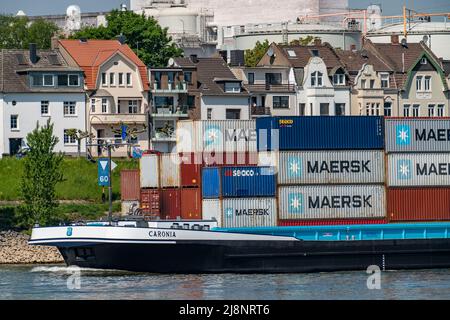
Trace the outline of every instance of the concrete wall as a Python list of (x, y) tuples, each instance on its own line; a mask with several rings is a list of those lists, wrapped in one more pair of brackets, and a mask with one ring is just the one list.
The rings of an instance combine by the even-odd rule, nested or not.
[(250, 113), (247, 96), (202, 96), (201, 101), (201, 120), (207, 120), (207, 109), (212, 108), (212, 120), (226, 120), (226, 109), (240, 109), (240, 120), (250, 120)]

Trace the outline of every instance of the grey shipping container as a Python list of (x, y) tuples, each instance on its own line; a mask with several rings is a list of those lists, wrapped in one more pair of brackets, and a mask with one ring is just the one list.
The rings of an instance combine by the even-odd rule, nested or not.
[(259, 154), (259, 165), (271, 165), (276, 167), (278, 171), (278, 184), (283, 185), (314, 184), (382, 184), (385, 180), (385, 160), (383, 151), (375, 150), (359, 150), (357, 151), (287, 151)]
[(450, 186), (450, 153), (429, 153), (425, 154), (411, 153), (405, 154), (388, 154), (388, 186), (393, 187), (406, 186), (410, 187), (425, 186)]
[(450, 119), (386, 119), (385, 126), (386, 133), (385, 137), (386, 151), (387, 153), (404, 152), (450, 152)]
[(386, 199), (384, 186), (370, 185), (346, 185), (344, 186), (283, 186), (279, 187), (279, 218), (283, 220), (325, 219), (367, 218), (386, 217)]
[(148, 155), (143, 155), (140, 161), (140, 184), (141, 188), (160, 188), (159, 174), (160, 170), (159, 165), (159, 156), (155, 154)]
[(218, 223), (218, 227), (222, 227), (222, 201), (218, 199), (203, 199), (202, 202), (202, 206), (203, 220), (216, 220)]
[(166, 153), (160, 155), (160, 183), (162, 188), (173, 187), (180, 187), (180, 156), (176, 153)]

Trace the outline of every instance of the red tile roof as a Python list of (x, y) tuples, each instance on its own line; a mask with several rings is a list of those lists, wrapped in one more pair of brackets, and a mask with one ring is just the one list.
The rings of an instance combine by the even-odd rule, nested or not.
[(119, 52), (125, 56), (137, 66), (140, 73), (143, 85), (145, 91), (149, 90), (149, 83), (146, 66), (130, 48), (127, 44), (123, 45), (117, 40), (87, 40), (86, 42), (82, 42), (79, 40), (59, 40), (59, 44), (64, 48), (84, 71), (85, 75), (85, 82), (88, 90), (95, 90), (100, 66), (111, 58), (115, 54)]

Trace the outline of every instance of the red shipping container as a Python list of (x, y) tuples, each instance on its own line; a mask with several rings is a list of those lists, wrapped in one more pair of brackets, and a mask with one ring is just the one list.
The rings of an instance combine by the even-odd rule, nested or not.
[(387, 188), (387, 197), (388, 207), (387, 209), (388, 219), (393, 222), (424, 221), (450, 221), (450, 188)]
[(194, 157), (194, 153), (190, 153), (186, 154), (180, 154), (181, 161), (180, 166), (181, 183), (181, 187), (200, 187), (201, 183), (201, 174), (202, 162), (200, 158), (196, 163)]
[(323, 219), (325, 220), (320, 219), (320, 220), (278, 220), (278, 226), (321, 226), (344, 225), (357, 225), (362, 224), (360, 225), (375, 224), (386, 224), (388, 223), (387, 219)]
[(184, 219), (194, 219), (192, 220), (202, 219), (202, 209), (201, 188), (185, 188), (181, 190), (181, 217)]
[(181, 200), (180, 196), (181, 196), (179, 188), (172, 188), (168, 189), (161, 189), (161, 218), (166, 219), (170, 219), (174, 220), (181, 216)]
[(160, 215), (160, 191), (155, 189), (141, 189), (141, 208), (143, 212), (143, 214)]
[(123, 170), (120, 172), (121, 194), (121, 201), (134, 201), (140, 199), (140, 173), (138, 168), (134, 170)]

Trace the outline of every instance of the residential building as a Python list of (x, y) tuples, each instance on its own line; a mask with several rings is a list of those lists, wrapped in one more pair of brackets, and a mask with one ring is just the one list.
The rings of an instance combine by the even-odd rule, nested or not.
[[(44, 126), (49, 119), (54, 126), (54, 135), (59, 139), (54, 150), (70, 155), (75, 155), (78, 151), (78, 142), (71, 136), (67, 134), (69, 129), (86, 130), (85, 100), (83, 71), (75, 64), (65, 59), (58, 50), (37, 50), (36, 45), (32, 44), (29, 50), (1, 50), (0, 57), (0, 120), (3, 125), (0, 131), (0, 155), (15, 155), (22, 147), (26, 146), (26, 140), (27, 134), (33, 131), (37, 125)], [(79, 148), (83, 154), (86, 150), (84, 141)]]
[[(127, 45), (115, 40), (59, 40), (57, 46), (64, 56), (78, 64), (85, 73), (85, 89), (88, 96), (87, 106), (86, 104), (88, 129), (94, 136), (94, 142), (103, 143), (107, 140), (122, 142), (120, 129), (124, 126), (138, 132), (137, 137), (128, 141), (143, 149), (149, 149), (148, 120), (148, 98), (149, 84), (146, 66)], [(113, 156), (127, 156), (130, 150), (128, 147), (119, 147), (113, 150)], [(90, 150), (93, 156), (104, 155), (106, 151), (99, 146)]]

